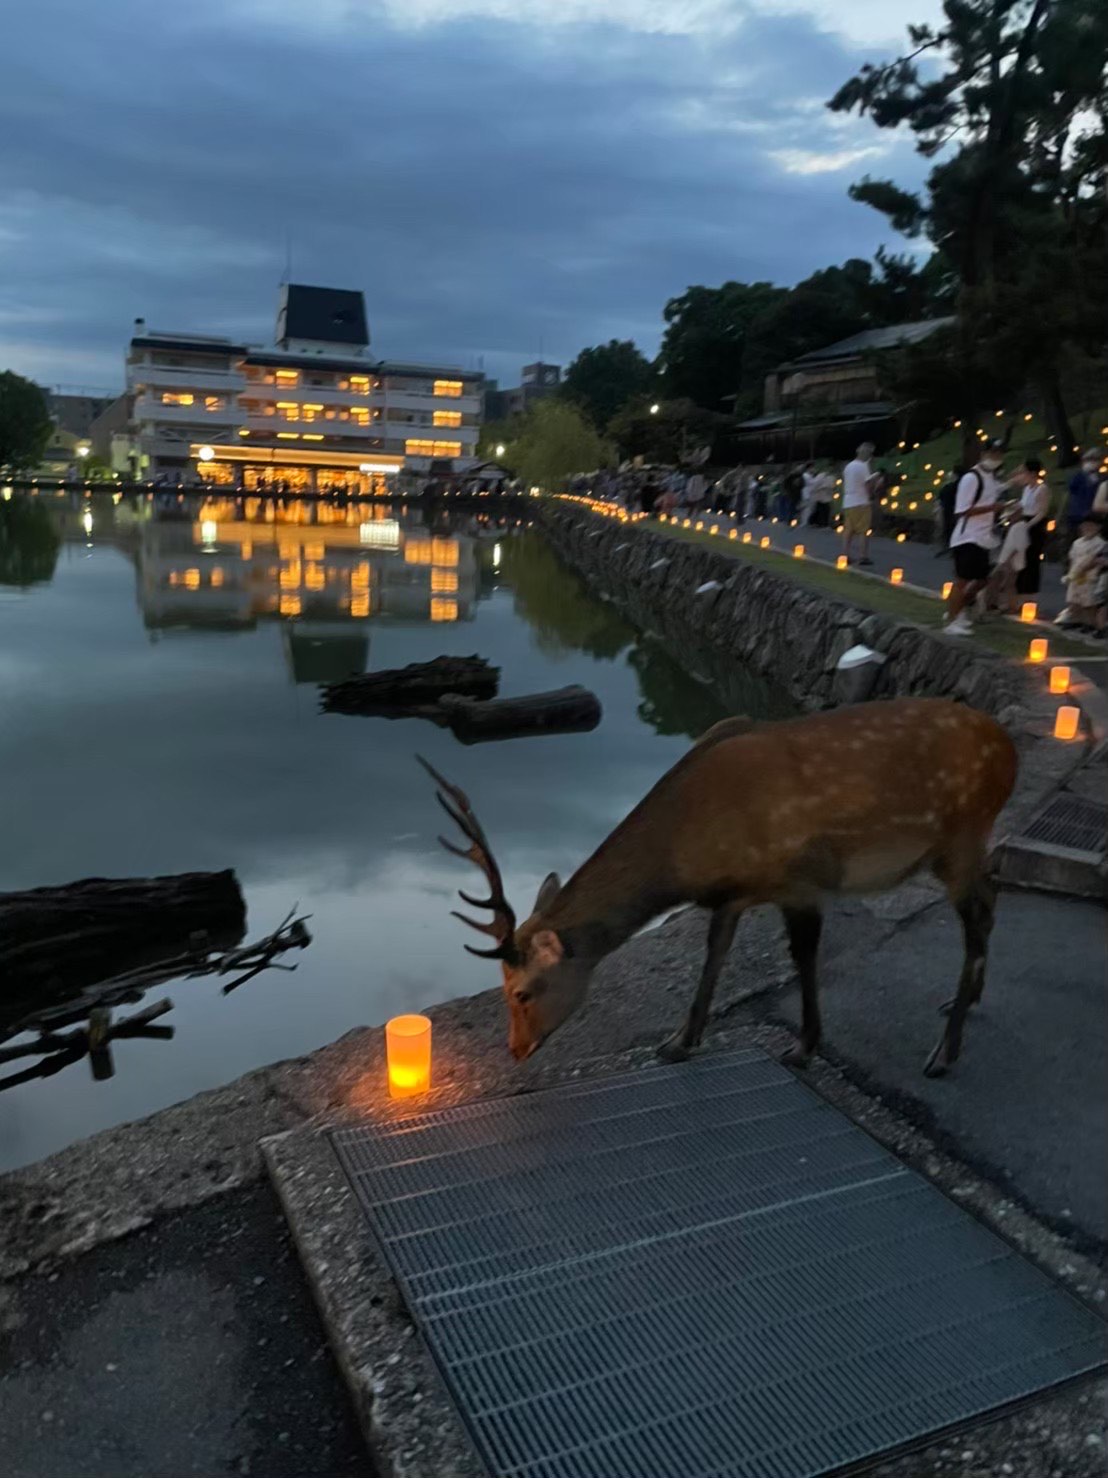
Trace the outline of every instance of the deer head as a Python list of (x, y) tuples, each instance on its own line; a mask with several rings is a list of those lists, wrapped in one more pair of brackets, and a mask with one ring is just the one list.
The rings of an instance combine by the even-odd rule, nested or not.
[(558, 877), (551, 873), (540, 887), (532, 915), (517, 929), (515, 915), (504, 894), (501, 876), (488, 842), (464, 791), (448, 782), (422, 758), (416, 757), (437, 785), (436, 798), (470, 844), (460, 848), (440, 835), (439, 842), (448, 852), (471, 861), (485, 873), (489, 887), (488, 899), (475, 899), (459, 889), (459, 895), (470, 907), (492, 910), (492, 921), (484, 924), (452, 909), (453, 916), (496, 941), (490, 950), (464, 946), (474, 956), (501, 960), (504, 990), (509, 1016), (509, 1050), (518, 1061), (530, 1056), (583, 1002), (596, 961), (572, 954), (561, 935), (545, 922), (545, 916), (562, 889)]

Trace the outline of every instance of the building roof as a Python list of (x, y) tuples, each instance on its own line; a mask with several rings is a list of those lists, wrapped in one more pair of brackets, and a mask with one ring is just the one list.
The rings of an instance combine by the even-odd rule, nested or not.
[(363, 294), (359, 291), (290, 284), (284, 291), (282, 305), (278, 313), (277, 340), (299, 339), (363, 347), (370, 342)]
[(158, 334), (146, 334), (132, 337), (129, 344), (133, 348), (143, 348), (169, 350), (179, 352), (203, 354), (208, 356), (216, 354), (239, 355), (247, 353), (247, 346), (225, 339), (206, 339), (190, 336), (177, 337), (172, 335)]
[[(785, 429), (794, 423), (798, 432), (829, 426), (884, 420), (896, 412), (895, 403), (888, 401), (872, 401), (857, 403), (838, 403), (831, 405), (800, 406), (795, 409), (786, 408), (739, 422), (736, 430), (750, 432), (773, 429)], [(818, 413), (818, 423), (806, 418), (814, 413)]]
[(782, 370), (815, 367), (822, 363), (859, 357), (866, 352), (896, 348), (922, 341), (939, 329), (953, 323), (953, 317), (942, 317), (866, 330), (805, 354), (778, 367)]

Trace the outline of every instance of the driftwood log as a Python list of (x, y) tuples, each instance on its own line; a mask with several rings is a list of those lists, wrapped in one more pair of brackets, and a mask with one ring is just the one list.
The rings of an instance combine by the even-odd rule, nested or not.
[(363, 674), (323, 686), (321, 693), (322, 711), (397, 717), (411, 716), (411, 710), (433, 704), (448, 693), (479, 699), (494, 697), (498, 689), (500, 670), (485, 659), (475, 655), (467, 657), (443, 656), (428, 662), (411, 664), (407, 667)]
[(0, 1003), (6, 1008), (14, 996), (38, 995), (42, 990), (67, 994), (118, 972), (122, 964), (167, 954), (169, 948), (211, 949), (217, 944), (227, 947), (240, 941), (245, 929), (246, 907), (235, 874), (230, 870), (217, 873), (191, 873), (142, 879), (88, 879), (66, 885), (0, 894)]
[(484, 702), (451, 695), (445, 695), (427, 717), (449, 728), (462, 743), (474, 743), (537, 734), (584, 732), (594, 729), (600, 722), (603, 708), (595, 694), (579, 685), (572, 685), (558, 690)]

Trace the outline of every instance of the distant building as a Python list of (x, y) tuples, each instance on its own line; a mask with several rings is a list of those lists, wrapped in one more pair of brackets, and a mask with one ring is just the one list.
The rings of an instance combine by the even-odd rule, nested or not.
[(840, 439), (844, 444), (857, 434), (879, 436), (893, 425), (899, 407), (884, 392), (874, 354), (918, 343), (954, 321), (950, 318), (937, 318), (864, 331), (776, 366), (765, 378), (763, 414), (738, 423), (739, 440), (749, 446), (758, 442), (778, 457), (807, 446), (809, 456), (823, 433), (837, 449)]
[(145, 320), (137, 319), (127, 358), (127, 388), (132, 401), (131, 426), (137, 469), (142, 476), (195, 474), (212, 485), (253, 489), (282, 485), (292, 491), (370, 491), (401, 470), (461, 472), (474, 463), (482, 415), (483, 376), (475, 371), (373, 359), (362, 292), (291, 284), (280, 288), (273, 348), (253, 346), (224, 337), (148, 330)]
[(111, 401), (111, 396), (90, 391), (71, 391), (60, 386), (45, 391), (49, 413), (55, 426), (42, 458), (42, 470), (54, 474), (63, 474), (68, 467), (78, 465), (80, 458), (78, 447), (91, 445), (90, 430), (93, 421)]
[(500, 420), (525, 413), (535, 401), (557, 393), (561, 384), (561, 366), (538, 361), (523, 368), (519, 387), (500, 390), (493, 385), (486, 394), (485, 415), (487, 420)]

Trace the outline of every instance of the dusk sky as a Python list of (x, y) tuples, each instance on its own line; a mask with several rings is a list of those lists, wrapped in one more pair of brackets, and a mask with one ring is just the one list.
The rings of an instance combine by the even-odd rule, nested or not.
[(224, 333), (268, 343), (289, 239), (293, 281), (364, 289), (376, 353), (477, 366), (507, 383), (537, 354), (565, 364), (582, 345), (631, 336), (649, 353), (656, 351), (664, 302), (694, 283), (767, 279), (788, 285), (817, 268), (897, 242), (878, 215), (846, 198), (846, 185), (869, 170), (913, 183), (923, 171), (908, 142), (828, 112), (823, 103), (862, 61), (895, 55), (909, 22), (935, 18), (936, 0), (813, 0), (810, 5), (691, 0), (200, 0), (173, 8), (127, 0), (40, 0), (9, 17), (0, 109), (0, 364), (50, 384), (120, 389), (124, 346), (136, 315), (154, 329)]

